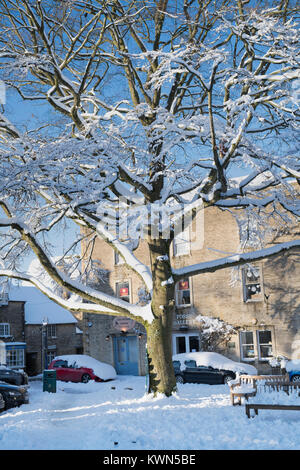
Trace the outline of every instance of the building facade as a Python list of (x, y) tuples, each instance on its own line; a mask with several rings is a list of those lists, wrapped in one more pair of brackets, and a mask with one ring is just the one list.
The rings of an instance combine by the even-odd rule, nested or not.
[(78, 321), (70, 312), (57, 305), (35, 288), (29, 286), (11, 287), (0, 305), (0, 341), (2, 345), (1, 362), (12, 368), (24, 368), (29, 375), (36, 375), (42, 372), (56, 355), (83, 353), (82, 333), (78, 326)]
[[(197, 318), (201, 315), (222, 320), (235, 327), (235, 333), (220, 352), (231, 359), (252, 364), (262, 373), (270, 373), (270, 360), (278, 356), (293, 358), (300, 358), (300, 271), (299, 254), (296, 249), (289, 253), (242, 267), (238, 270), (224, 269), (211, 273), (197, 275), (183, 280), (176, 285), (175, 311), (173, 322), (172, 344), (174, 354), (201, 350), (201, 328)], [(116, 317), (87, 314), (81, 316), (84, 339), (84, 351), (94, 357), (115, 366), (118, 373), (145, 374), (145, 355), (146, 335), (142, 326), (123, 319), (123, 330)], [(203, 243), (193, 243), (191, 227), (173, 241), (171, 256), (172, 266), (178, 268), (227, 256), (240, 251), (240, 231), (234, 217), (228, 212), (221, 211), (216, 208), (210, 208), (205, 211), (205, 218), (202, 222), (203, 235)], [(102, 286), (102, 290), (134, 303), (139, 302), (139, 296), (143, 289), (140, 278), (127, 268), (104, 241), (97, 240), (93, 254), (94, 259), (100, 260), (108, 274), (107, 281)], [(148, 252), (145, 243), (141, 242), (134, 254), (143, 262), (149, 264)], [(295, 226), (293, 231), (278, 237), (275, 242), (287, 241), (298, 235)]]

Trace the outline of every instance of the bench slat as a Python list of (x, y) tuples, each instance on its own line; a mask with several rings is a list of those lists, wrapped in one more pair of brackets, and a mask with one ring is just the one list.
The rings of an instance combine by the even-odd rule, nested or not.
[(300, 411), (300, 405), (279, 405), (281, 404), (276, 405), (268, 404), (256, 404), (252, 403), (250, 404), (246, 404), (245, 406), (245, 410), (248, 418), (250, 418), (250, 410), (252, 409), (256, 410), (255, 411), (256, 416), (258, 413), (258, 409), (280, 410), (287, 410)]

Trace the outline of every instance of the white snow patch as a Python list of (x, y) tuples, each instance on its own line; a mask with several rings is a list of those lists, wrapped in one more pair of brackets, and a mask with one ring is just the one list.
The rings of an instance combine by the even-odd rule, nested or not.
[[(255, 418), (247, 419), (244, 406), (231, 406), (229, 389), (227, 385), (178, 384), (178, 392), (170, 398), (160, 396), (154, 399), (145, 393), (147, 382), (146, 377), (119, 376), (112, 382), (99, 383), (92, 381), (87, 384), (57, 382), (57, 393), (43, 392), (42, 381), (30, 381), (29, 396), (30, 403), (21, 407), (8, 410), (0, 414), (0, 450), (109, 450), (113, 451), (128, 450), (132, 451), (145, 450), (295, 450), (300, 449), (300, 421), (299, 412), (274, 410), (261, 410)], [(288, 394), (273, 392), (255, 396), (255, 400), (272, 402), (289, 401)], [(300, 400), (293, 396), (290, 401)], [(101, 463), (101, 452), (99, 458)]]
[(251, 375), (257, 375), (257, 370), (254, 366), (247, 364), (233, 361), (220, 354), (213, 352), (193, 352), (191, 353), (185, 353), (181, 354), (173, 355), (173, 360), (178, 360), (181, 364), (181, 368), (185, 368), (184, 361), (187, 360), (195, 360), (198, 366), (210, 366), (217, 369), (224, 369), (239, 373), (247, 373)]

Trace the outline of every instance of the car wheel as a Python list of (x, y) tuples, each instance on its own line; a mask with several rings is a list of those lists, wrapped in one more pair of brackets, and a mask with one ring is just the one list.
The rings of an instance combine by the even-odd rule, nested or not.
[(228, 375), (227, 374), (224, 378), (224, 384), (228, 384), (229, 381), (234, 380), (232, 376)]
[(5, 401), (2, 394), (0, 394), (0, 412), (4, 410), (5, 410)]
[(294, 375), (291, 380), (292, 383), (299, 383), (300, 381), (300, 375)]
[(88, 383), (91, 378), (88, 374), (83, 374), (81, 380), (82, 383)]
[(177, 375), (175, 376), (176, 380), (176, 383), (180, 383), (183, 384), (184, 382), (184, 380), (182, 376), (181, 375)]

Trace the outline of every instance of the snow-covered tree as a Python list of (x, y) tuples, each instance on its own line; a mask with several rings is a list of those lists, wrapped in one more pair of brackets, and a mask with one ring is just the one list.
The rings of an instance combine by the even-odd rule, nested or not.
[[(0, 0), (0, 61), (1, 79), (6, 84), (7, 104), (0, 115), (1, 153), (0, 171), (1, 241), (1, 275), (30, 281), (56, 302), (72, 310), (128, 316), (144, 324), (147, 331), (150, 366), (150, 391), (170, 395), (176, 387), (172, 366), (171, 336), (175, 283), (184, 278), (262, 259), (300, 246), (300, 240), (265, 248), (244, 251), (210, 262), (175, 269), (170, 265), (169, 250), (175, 233), (182, 229), (181, 222), (212, 206), (240, 213), (248, 243), (258, 220), (265, 227), (297, 220), (300, 212), (297, 186), (300, 182), (299, 145), (299, 37), (297, 0), (205, 0), (139, 0)], [(127, 267), (139, 275), (148, 293), (145, 305), (133, 305), (101, 291), (101, 285), (86, 285), (86, 273), (93, 260), (90, 255), (96, 237), (101, 237), (125, 260)], [(41, 277), (21, 269), (20, 258), (31, 250), (47, 274), (59, 286), (83, 299), (83, 303), (61, 297), (58, 290), (47, 287)], [(69, 257), (84, 239), (88, 240), (83, 258), (85, 278), (76, 278), (61, 268), (63, 256)], [(40, 110), (38, 127), (34, 116), (25, 127), (22, 107), (9, 112), (15, 92), (35, 113)], [(57, 235), (66, 219), (82, 228), (67, 247)], [(150, 266), (143, 265), (135, 255), (135, 249), (142, 236), (147, 244), (151, 262)], [(52, 261), (58, 249), (65, 248), (59, 264)]]
[(195, 326), (199, 327), (201, 338), (201, 350), (208, 351), (221, 352), (230, 339), (231, 339), (232, 335), (236, 333), (236, 328), (229, 324), (218, 318), (214, 318), (203, 315), (198, 315), (194, 321)]

